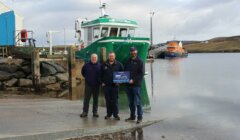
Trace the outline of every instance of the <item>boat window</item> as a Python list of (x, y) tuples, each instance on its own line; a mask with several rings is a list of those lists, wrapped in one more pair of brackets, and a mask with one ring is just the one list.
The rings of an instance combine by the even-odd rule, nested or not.
[(92, 28), (88, 28), (87, 31), (88, 35), (87, 33), (87, 41), (90, 42), (92, 41)]
[(103, 27), (101, 33), (101, 37), (107, 37), (108, 35), (108, 27)]
[(122, 28), (121, 27), (119, 36), (122, 37), (127, 37), (127, 28)]
[(135, 29), (130, 29), (129, 31), (129, 35), (132, 37), (134, 37), (135, 33)]
[(110, 33), (111, 38), (112, 37), (116, 37), (118, 32), (118, 28), (111, 28)]
[(100, 29), (101, 28), (97, 27), (93, 29), (93, 35), (94, 39), (98, 39), (100, 34)]

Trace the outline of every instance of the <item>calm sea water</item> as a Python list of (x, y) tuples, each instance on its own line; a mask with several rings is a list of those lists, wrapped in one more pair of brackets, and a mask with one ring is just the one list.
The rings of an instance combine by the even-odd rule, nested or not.
[[(146, 79), (147, 85), (149, 93), (149, 97), (151, 102), (151, 108), (150, 113), (154, 116), (163, 119), (163, 121), (155, 125), (143, 129), (142, 139), (149, 140), (157, 140), (161, 139), (172, 140), (219, 140), (240, 140), (240, 59), (240, 54), (236, 53), (234, 54), (228, 53), (230, 54), (190, 54), (188, 58), (167, 60), (156, 60), (152, 67), (153, 67), (153, 79), (151, 79), (150, 71), (150, 64), (146, 64), (146, 71), (150, 72)], [(150, 86), (152, 82), (154, 86)]]

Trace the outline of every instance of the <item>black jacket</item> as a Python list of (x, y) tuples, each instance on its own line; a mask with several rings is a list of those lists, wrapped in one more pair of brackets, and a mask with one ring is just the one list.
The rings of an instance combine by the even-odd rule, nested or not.
[(90, 62), (89, 62), (87, 63), (83, 66), (83, 67), (81, 71), (82, 74), (85, 79), (86, 84), (90, 86), (98, 86), (100, 85), (101, 71), (101, 64), (99, 63), (94, 64)]
[(138, 57), (134, 58), (136, 59), (129, 58), (126, 63), (125, 66), (125, 71), (129, 71), (130, 73), (130, 77), (134, 82), (135, 83), (131, 86), (141, 86), (142, 81), (145, 73), (145, 66), (142, 60)]
[(111, 65), (108, 60), (107, 62), (106, 60), (106, 62), (102, 64), (101, 73), (101, 82), (105, 84), (107, 86), (115, 86), (117, 85), (113, 83), (113, 72), (122, 71), (123, 71), (124, 67), (123, 69), (123, 66), (120, 62), (116, 61)]

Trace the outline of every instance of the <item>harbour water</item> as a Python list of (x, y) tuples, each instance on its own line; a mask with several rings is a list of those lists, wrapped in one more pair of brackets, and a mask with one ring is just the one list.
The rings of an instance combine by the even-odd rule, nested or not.
[[(150, 113), (163, 119), (163, 121), (158, 124), (143, 129), (143, 133), (141, 139), (150, 140), (168, 139), (173, 140), (239, 140), (240, 136), (239, 132), (240, 128), (240, 72), (240, 54), (236, 53), (231, 53), (221, 54), (215, 53), (217, 54), (190, 54), (189, 58), (166, 60), (156, 60), (153, 66), (153, 80), (150, 75), (145, 78), (148, 84), (149, 96), (151, 105), (151, 109)], [(146, 64), (146, 70), (150, 72), (150, 65)], [(153, 86), (151, 86), (151, 81), (153, 82)]]

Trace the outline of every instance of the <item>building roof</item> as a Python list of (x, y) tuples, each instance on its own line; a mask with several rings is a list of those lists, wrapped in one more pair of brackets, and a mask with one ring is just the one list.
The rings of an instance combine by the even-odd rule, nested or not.
[(135, 29), (138, 25), (137, 22), (133, 21), (134, 20), (121, 19), (117, 19), (106, 17), (101, 17), (95, 20), (84, 22), (82, 24), (83, 29), (84, 27), (99, 26), (118, 26), (131, 27), (135, 27)]
[(23, 19), (23, 16), (22, 16), (17, 13), (15, 12), (17, 11), (15, 11), (11, 8), (7, 6), (7, 5), (2, 2), (0, 2), (0, 14), (5, 13), (10, 11), (14, 11), (15, 15), (18, 17)]
[(4, 3), (0, 2), (0, 14), (10, 11), (11, 11), (11, 8), (10, 8), (6, 5)]

